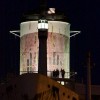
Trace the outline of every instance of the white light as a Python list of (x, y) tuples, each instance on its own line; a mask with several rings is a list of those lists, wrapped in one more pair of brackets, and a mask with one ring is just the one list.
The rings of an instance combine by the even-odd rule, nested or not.
[(54, 14), (55, 12), (55, 8), (49, 8), (48, 13), (49, 14)]
[(64, 81), (63, 82), (62, 80), (61, 85), (64, 85)]
[(38, 27), (38, 29), (48, 29), (48, 22), (47, 24), (46, 20), (39, 20)]

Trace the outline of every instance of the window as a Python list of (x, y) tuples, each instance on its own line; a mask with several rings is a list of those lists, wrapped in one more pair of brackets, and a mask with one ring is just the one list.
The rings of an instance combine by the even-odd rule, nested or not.
[(57, 55), (57, 65), (59, 65), (59, 55)]
[(27, 59), (27, 66), (29, 66), (29, 59)]
[(55, 66), (55, 60), (56, 52), (53, 52), (53, 63)]
[(32, 53), (30, 53), (30, 66), (32, 66)]
[(29, 67), (27, 67), (27, 72), (29, 72)]

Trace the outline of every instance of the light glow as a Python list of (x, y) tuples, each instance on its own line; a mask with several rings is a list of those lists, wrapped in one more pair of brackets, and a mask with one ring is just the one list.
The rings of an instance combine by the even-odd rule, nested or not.
[(48, 24), (46, 23), (39, 23), (38, 25), (38, 29), (48, 29)]
[(49, 14), (54, 14), (55, 12), (55, 8), (49, 8), (48, 13)]
[(38, 29), (48, 29), (48, 22), (49, 21), (45, 20), (40, 19), (38, 22)]

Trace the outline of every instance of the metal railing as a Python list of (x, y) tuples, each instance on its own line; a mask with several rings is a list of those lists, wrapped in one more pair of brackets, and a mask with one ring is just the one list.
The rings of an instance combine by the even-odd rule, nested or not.
[[(59, 70), (59, 75), (55, 76), (53, 76), (53, 71), (47, 71), (47, 76), (53, 78), (62, 78), (61, 70), (60, 72)], [(77, 74), (77, 72), (65, 72), (64, 78), (69, 78)], [(31, 73), (38, 73), (38, 71), (20, 71), (20, 74)]]

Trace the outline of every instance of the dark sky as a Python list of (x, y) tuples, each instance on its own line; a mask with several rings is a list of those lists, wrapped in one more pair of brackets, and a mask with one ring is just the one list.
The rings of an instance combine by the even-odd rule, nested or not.
[[(77, 79), (82, 79), (82, 77), (86, 75), (87, 58), (88, 56), (87, 55), (90, 50), (91, 54), (91, 60), (92, 66), (94, 62), (95, 64), (95, 66), (93, 66), (92, 71), (92, 84), (100, 84), (100, 77), (99, 79), (100, 73), (100, 46), (99, 42), (100, 34), (100, 24), (99, 26), (100, 20), (100, 1), (98, 0), (48, 0), (48, 7), (55, 7), (59, 10), (65, 13), (66, 16), (68, 21), (71, 25), (71, 30), (81, 30), (81, 34), (71, 38), (71, 45), (70, 49), (71, 49), (70, 53), (71, 57), (71, 70), (77, 71), (78, 72), (77, 77)], [(21, 20), (23, 13), (27, 12), (36, 8), (37, 10), (39, 7), (39, 5), (38, 0), (0, 0), (0, 70), (0, 78), (6, 75), (6, 73), (11, 72), (17, 72), (19, 69), (19, 38), (14, 36), (10, 34), (9, 33), (10, 30), (17, 30), (19, 29)], [(85, 76), (84, 79), (85, 81)]]

